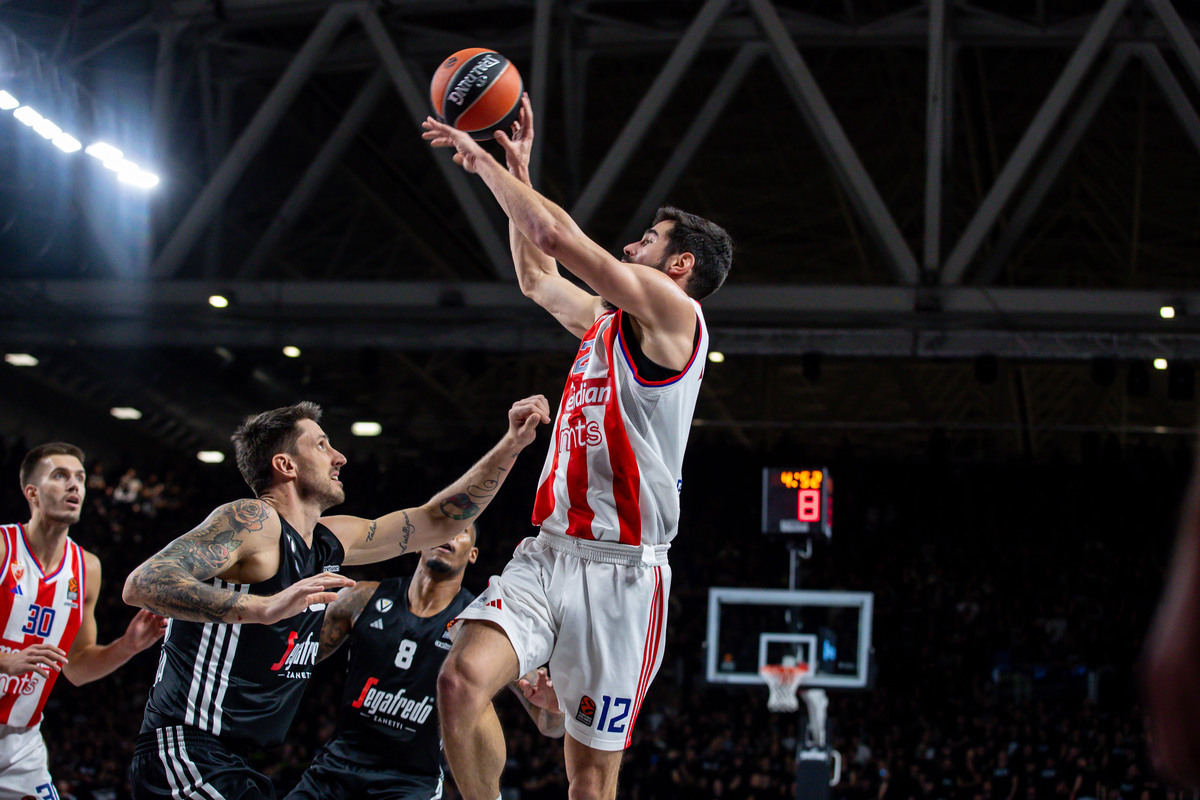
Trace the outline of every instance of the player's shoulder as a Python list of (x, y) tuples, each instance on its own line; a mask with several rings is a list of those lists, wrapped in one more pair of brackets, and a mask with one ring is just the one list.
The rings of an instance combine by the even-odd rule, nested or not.
[(286, 522), (271, 504), (259, 498), (250, 497), (237, 499), (218, 506), (210, 513), (207, 521), (209, 525), (215, 524), (232, 529), (244, 534), (248, 533), (261, 534), (268, 537), (277, 538), (281, 535), (283, 526)]

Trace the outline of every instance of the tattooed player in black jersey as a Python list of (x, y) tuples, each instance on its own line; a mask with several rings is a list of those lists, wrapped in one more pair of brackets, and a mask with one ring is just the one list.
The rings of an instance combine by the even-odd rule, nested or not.
[(245, 752), (283, 741), (316, 658), (323, 606), (336, 598), (335, 590), (355, 583), (338, 573), (342, 566), (376, 562), (452, 540), (493, 499), (521, 450), (535, 439), (537, 424), (550, 421), (545, 397), (535, 396), (516, 402), (508, 412), (508, 429), (497, 445), (465, 474), (424, 504), (372, 519), (322, 514), (345, 499), (339, 472), (347, 461), (320, 429), (320, 407), (306, 402), (249, 417), (233, 436), (238, 466), (255, 496), (218, 507), (202, 525), (172, 542), (129, 574), (124, 590), (125, 601), (171, 618), (156, 678), (150, 694), (130, 773), (134, 798), (274, 798), (271, 781), (250, 767)]
[[(451, 645), (447, 625), (475, 596), (461, 586), (465, 570), (478, 557), (474, 524), (449, 542), (422, 551), (414, 575), (377, 581), (360, 581), (327, 607), (316, 658), (321, 661), (348, 640), (351, 646), (337, 728), (286, 800), (337, 800), (364, 797), (380, 800), (433, 800), (442, 796), (441, 742), (435, 701), (438, 671)], [(543, 734), (558, 738), (566, 731), (551, 681), (543, 670), (512, 686)]]

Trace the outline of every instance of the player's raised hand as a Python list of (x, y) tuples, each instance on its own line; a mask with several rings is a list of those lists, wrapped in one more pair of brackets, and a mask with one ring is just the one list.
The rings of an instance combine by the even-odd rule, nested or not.
[(491, 157), (469, 134), (437, 120), (431, 116), (421, 123), (425, 131), (421, 136), (435, 148), (453, 147), (456, 151), (452, 159), (469, 173), (477, 173), (477, 163), (479, 159)]
[(165, 635), (167, 624), (167, 619), (143, 608), (137, 612), (129, 624), (123, 637), (132, 648), (134, 652), (139, 652), (149, 647)]
[(539, 394), (525, 398), (514, 403), (509, 411), (509, 435), (513, 437), (521, 448), (531, 443), (536, 437), (536, 428), (539, 423), (547, 423), (551, 421), (548, 402), (544, 396)]
[(34, 643), (19, 651), (0, 654), (0, 673), (17, 676), (35, 672), (44, 677), (49, 677), (50, 670), (61, 671), (61, 665), (67, 663), (67, 653), (56, 646), (44, 643)]
[(266, 624), (270, 624), (296, 615), (312, 605), (332, 603), (337, 597), (337, 589), (354, 585), (355, 581), (341, 575), (325, 572), (296, 582), (277, 594), (261, 598), (258, 613), (245, 621)]
[(518, 119), (511, 124), (511, 135), (502, 130), (497, 130), (494, 134), (494, 138), (505, 152), (507, 169), (525, 184), (530, 184), (529, 166), (534, 134), (533, 112), (528, 92), (522, 94)]

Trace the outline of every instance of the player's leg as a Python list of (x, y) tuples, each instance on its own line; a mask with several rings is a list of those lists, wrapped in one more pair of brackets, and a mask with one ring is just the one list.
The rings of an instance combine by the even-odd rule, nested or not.
[(564, 739), (565, 762), (567, 776), (569, 784), (568, 800), (613, 800), (616, 796), (618, 774), (624, 750), (600, 750), (581, 743), (568, 734)]
[(38, 726), (27, 728), (0, 726), (4, 731), (0, 741), (0, 765), (0, 800), (15, 800), (32, 797), (38, 800), (60, 800), (49, 773), (47, 752)]
[(506, 757), (503, 733), (491, 699), (509, 683), (520, 675), (517, 655), (505, 632), (491, 622), (468, 619), (460, 622), (461, 630), (439, 673), (437, 688), (438, 711), (442, 732), (444, 752), (463, 800), (496, 800), (500, 793), (499, 781)]
[(177, 800), (210, 800), (215, 796), (227, 800), (276, 800), (276, 793), (270, 780), (250, 767), (244, 757), (229, 750), (218, 739), (201, 731), (180, 726), (173, 726), (139, 734), (129, 775), (134, 800), (155, 800), (159, 798)]

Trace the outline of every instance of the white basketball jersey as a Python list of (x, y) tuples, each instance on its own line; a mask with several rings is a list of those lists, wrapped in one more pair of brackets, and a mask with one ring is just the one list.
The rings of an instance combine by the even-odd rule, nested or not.
[(554, 428), (554, 435), (540, 479), (533, 514), (533, 523), (552, 533), (633, 546), (668, 544), (677, 532), (682, 463), (703, 374), (709, 338), (699, 304), (694, 301), (699, 329), (691, 359), (681, 373), (665, 381), (649, 381), (639, 376), (629, 346), (621, 329), (622, 311), (612, 311), (599, 317), (583, 338), (564, 390)]
[[(0, 642), (3, 652), (14, 652), (35, 643), (47, 643), (69, 652), (81, 623), (85, 592), (85, 568), (82, 548), (70, 539), (66, 539), (64, 557), (54, 573), (46, 574), (28, 548), (23, 525), (0, 526), (7, 546), (7, 556), (0, 585), (0, 622), (3, 626)], [(59, 673), (51, 669), (49, 679), (32, 672), (16, 676), (0, 675), (0, 724), (15, 726), (30, 726), (40, 722), (44, 705)]]

